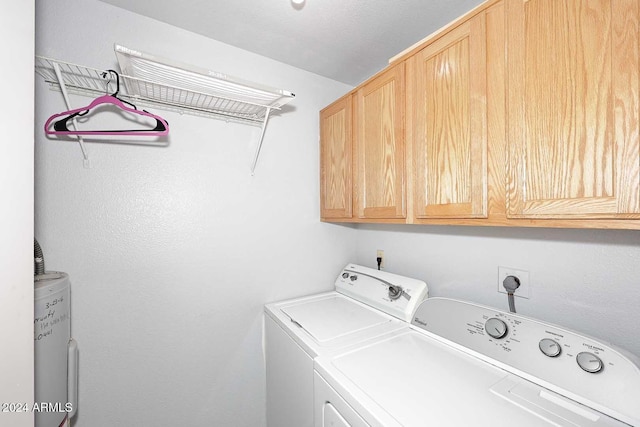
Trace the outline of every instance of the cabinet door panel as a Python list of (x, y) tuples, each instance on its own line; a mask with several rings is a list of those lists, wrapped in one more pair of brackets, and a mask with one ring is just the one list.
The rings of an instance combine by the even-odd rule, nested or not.
[(640, 217), (640, 166), (638, 130), (638, 4), (636, 0), (547, 1), (543, 0), (516, 0), (508, 3), (509, 119), (509, 217), (570, 218), (611, 218)]
[(404, 63), (385, 72), (359, 89), (356, 96), (355, 115), (357, 178), (357, 195), (358, 217), (363, 218), (406, 218), (405, 199), (405, 172), (404, 125)]
[(321, 177), (320, 181), (321, 207), (321, 218), (352, 218), (352, 101), (350, 95), (336, 102), (322, 111), (320, 115), (320, 133)]
[(413, 137), (415, 170), (415, 214), (417, 218), (455, 217), (462, 218), (487, 217), (487, 158), (486, 115), (486, 42), (484, 14), (480, 14), (447, 34), (418, 53), (414, 61), (415, 75), (411, 76), (415, 89), (413, 106), (415, 114), (413, 121), (415, 128)]

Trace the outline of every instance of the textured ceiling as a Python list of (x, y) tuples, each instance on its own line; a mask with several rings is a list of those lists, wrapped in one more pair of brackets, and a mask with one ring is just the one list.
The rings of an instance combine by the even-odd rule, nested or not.
[(288, 0), (155, 0), (151, 3), (146, 0), (100, 0), (119, 7), (291, 65), (351, 85), (356, 85), (385, 67), (390, 58), (481, 3), (481, 0), (305, 0), (301, 7)]

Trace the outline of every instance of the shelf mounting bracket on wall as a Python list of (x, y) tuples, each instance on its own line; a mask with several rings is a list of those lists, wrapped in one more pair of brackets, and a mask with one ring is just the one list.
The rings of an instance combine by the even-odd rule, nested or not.
[(264, 137), (265, 131), (269, 117), (270, 112), (271, 108), (267, 107), (265, 114), (258, 143), (251, 168), (251, 176), (255, 175), (255, 170), (259, 156), (262, 144)]
[[(61, 92), (62, 94), (67, 108), (70, 110), (72, 109), (71, 105), (64, 80), (58, 63), (53, 63), (53, 68), (59, 83)], [(89, 157), (85, 147), (83, 137), (79, 135), (77, 138), (82, 153), (83, 159), (83, 164), (84, 168), (91, 168), (91, 165)], [(75, 117), (72, 120), (72, 125), (74, 130), (78, 130), (77, 121)]]

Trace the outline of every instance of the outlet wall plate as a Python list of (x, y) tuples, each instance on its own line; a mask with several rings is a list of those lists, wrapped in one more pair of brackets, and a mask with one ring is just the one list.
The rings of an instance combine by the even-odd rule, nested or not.
[(380, 267), (382, 270), (385, 266), (384, 251), (379, 249), (378, 248), (376, 258), (381, 258), (382, 262), (381, 261)]
[(520, 285), (516, 291), (514, 292), (514, 296), (529, 299), (531, 298), (531, 287), (529, 275), (529, 271), (508, 267), (498, 266), (498, 292), (505, 294), (507, 294), (506, 290), (504, 289), (503, 282), (506, 277), (510, 275), (517, 277), (520, 281)]

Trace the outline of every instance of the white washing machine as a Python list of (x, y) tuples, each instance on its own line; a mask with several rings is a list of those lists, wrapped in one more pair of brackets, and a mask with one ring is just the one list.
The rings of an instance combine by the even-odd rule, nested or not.
[(410, 328), (334, 355), (318, 357), (315, 361), (315, 427), (343, 427), (506, 426), (530, 427), (537, 426), (640, 426), (640, 367), (636, 357), (602, 342), (556, 326), (525, 317), (474, 304), (443, 298), (430, 298), (422, 303), (416, 312)]
[(269, 427), (312, 427), (314, 422), (314, 409), (313, 386), (314, 370), (313, 359), (320, 354), (328, 355), (408, 327), (413, 314), (421, 301), (427, 297), (428, 290), (425, 282), (349, 263), (340, 273), (335, 283), (335, 291), (265, 305), (265, 343), (267, 398), (267, 422)]

